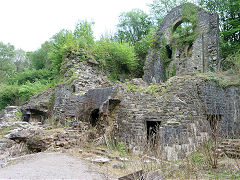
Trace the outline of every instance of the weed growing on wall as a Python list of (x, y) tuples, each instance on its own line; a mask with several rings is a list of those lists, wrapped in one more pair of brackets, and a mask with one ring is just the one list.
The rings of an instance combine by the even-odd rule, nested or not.
[(191, 3), (186, 3), (183, 7), (181, 12), (182, 16), (182, 21), (184, 22), (188, 22), (188, 21), (192, 23), (193, 28), (197, 28), (196, 27), (198, 23), (198, 13), (197, 6)]
[(198, 35), (198, 33), (196, 30), (196, 29), (198, 22), (198, 13), (197, 6), (191, 3), (186, 3), (183, 7), (181, 12), (182, 18), (182, 20), (174, 26), (172, 26), (171, 31), (172, 41), (176, 43), (179, 47), (183, 45), (190, 44), (195, 40)]
[(21, 120), (22, 114), (22, 112), (19, 108), (18, 111), (14, 114), (16, 114), (18, 120)]

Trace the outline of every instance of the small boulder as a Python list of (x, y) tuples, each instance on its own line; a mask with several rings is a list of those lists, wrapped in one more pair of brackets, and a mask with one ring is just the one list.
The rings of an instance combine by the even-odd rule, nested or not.
[(104, 164), (110, 161), (110, 159), (103, 157), (99, 156), (90, 160), (94, 163)]
[(26, 142), (33, 134), (33, 132), (29, 130), (24, 130), (20, 131), (14, 131), (10, 134), (9, 135), (9, 139), (19, 142), (23, 142), (21, 141)]
[(122, 163), (117, 162), (113, 163), (112, 167), (116, 169), (123, 169), (124, 168), (124, 164)]

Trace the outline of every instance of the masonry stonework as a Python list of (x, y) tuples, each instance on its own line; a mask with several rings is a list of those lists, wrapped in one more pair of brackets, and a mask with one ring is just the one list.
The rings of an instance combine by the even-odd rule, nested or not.
[[(174, 32), (178, 26), (185, 22), (191, 22), (187, 19), (183, 19), (182, 12), (185, 5), (181, 5), (172, 9), (164, 19), (159, 28), (155, 36), (156, 45), (150, 48), (145, 64), (144, 75), (144, 80), (149, 83), (154, 82), (158, 83), (163, 81), (169, 78), (174, 75), (181, 75), (192, 74), (202, 72), (217, 71), (219, 64), (219, 20), (217, 14), (213, 14), (195, 6), (197, 12), (196, 17), (196, 27), (193, 27), (192, 31), (196, 33), (196, 38), (192, 42), (184, 43), (180, 45), (175, 42), (172, 37)], [(171, 59), (166, 62), (166, 57), (163, 56), (159, 51), (160, 48), (166, 48), (167, 57)], [(188, 39), (188, 36), (184, 37)], [(164, 46), (166, 47), (159, 47)]]
[[(198, 76), (190, 76), (188, 75), (180, 77), (172, 77), (165, 83), (158, 86), (159, 92), (153, 95), (142, 91), (141, 88), (149, 87), (141, 80), (134, 80), (129, 83), (124, 84), (120, 91), (122, 99), (118, 108), (117, 119), (119, 126), (119, 140), (125, 142), (128, 148), (138, 151), (143, 151), (150, 148), (151, 144), (148, 138), (148, 129), (147, 122), (159, 122), (156, 133), (156, 138), (154, 143), (155, 149), (162, 158), (170, 160), (175, 160), (184, 158), (192, 152), (203, 142), (212, 138), (212, 128), (208, 119), (209, 115), (221, 114), (221, 119), (217, 119), (220, 125), (220, 133), (223, 137), (232, 136), (239, 136), (240, 131), (239, 127), (240, 119), (240, 87), (232, 87), (224, 88), (219, 86), (214, 82)], [(129, 84), (135, 87), (129, 89)]]
[[(214, 125), (219, 124), (220, 135), (224, 137), (236, 137), (240, 135), (240, 87), (223, 87), (203, 76), (198, 75), (199, 72), (217, 71), (219, 64), (219, 48), (218, 15), (207, 12), (195, 6), (196, 10), (196, 21), (192, 21), (195, 35), (193, 40), (180, 46), (173, 37), (176, 30), (183, 22), (190, 20), (183, 17), (184, 4), (171, 10), (160, 25), (146, 60), (143, 79), (134, 79), (129, 82), (122, 83), (109, 81), (93, 59), (79, 60), (82, 58), (70, 54), (62, 63), (61, 71), (64, 81), (54, 88), (48, 90), (32, 98), (21, 107), (23, 114), (23, 120), (32, 121), (36, 120), (45, 123), (45, 119), (52, 119), (56, 122), (59, 121), (63, 124), (69, 120), (72, 122), (71, 126), (75, 127), (74, 123), (82, 122), (87, 123), (87, 127), (95, 126), (96, 120), (100, 120), (105, 126), (100, 125), (97, 129), (101, 130), (100, 136), (112, 138), (113, 142), (117, 140), (125, 143), (126, 147), (134, 151), (144, 151), (148, 153), (156, 152), (158, 156), (170, 160), (182, 159), (194, 151), (202, 142), (211, 139)], [(111, 125), (111, 128), (104, 128)]]

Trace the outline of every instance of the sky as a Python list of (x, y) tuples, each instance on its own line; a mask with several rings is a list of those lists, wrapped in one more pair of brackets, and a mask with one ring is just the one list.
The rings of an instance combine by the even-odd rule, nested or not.
[(136, 8), (142, 9), (144, 12), (148, 13), (150, 8), (146, 5), (153, 2), (153, 0), (0, 0), (0, 41), (14, 45), (16, 49), (22, 49), (25, 51), (34, 51), (41, 47), (41, 44), (50, 39), (51, 37), (62, 29), (66, 29), (73, 30), (78, 20), (94, 21), (95, 23), (93, 29), (96, 40), (102, 35), (113, 32), (118, 22), (118, 18), (121, 12), (126, 12)]

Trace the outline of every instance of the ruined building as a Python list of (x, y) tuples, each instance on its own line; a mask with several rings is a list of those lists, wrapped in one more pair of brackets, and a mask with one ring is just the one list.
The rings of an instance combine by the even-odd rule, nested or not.
[(220, 136), (230, 136), (234, 137), (240, 135), (240, 86), (222, 87), (216, 81), (210, 80), (205, 75), (196, 75), (200, 72), (217, 71), (219, 63), (218, 50), (219, 45), (218, 22), (218, 16), (205, 11), (192, 4), (186, 4), (174, 8), (165, 18), (152, 42), (145, 66), (144, 80), (137, 79), (124, 83), (110, 82), (92, 58), (81, 62), (82, 57), (75, 56), (66, 58), (61, 67), (65, 78), (61, 84), (36, 96), (21, 106), (23, 120), (28, 122), (37, 121), (44, 123), (51, 122), (65, 124), (70, 121), (70, 126), (77, 127), (81, 125), (96, 128), (97, 133), (96, 138), (105, 135), (116, 140), (124, 142), (128, 149), (135, 151), (155, 150), (159, 156), (169, 160), (174, 160), (185, 157), (192, 152), (204, 141), (208, 140), (218, 128)]
[(218, 15), (206, 11), (190, 3), (188, 3), (183, 5), (173, 8), (164, 19), (159, 28), (152, 42), (150, 51), (145, 64), (144, 76), (144, 80), (149, 83), (152, 82), (163, 82), (164, 80), (176, 75), (183, 75), (202, 72), (216, 71), (218, 69), (219, 59), (219, 24)]

